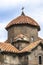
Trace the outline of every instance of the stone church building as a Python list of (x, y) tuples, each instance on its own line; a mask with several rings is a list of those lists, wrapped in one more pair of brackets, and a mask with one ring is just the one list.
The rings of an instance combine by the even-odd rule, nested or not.
[(9, 23), (8, 24), (5, 29), (6, 29), (8, 33), (8, 37), (6, 41), (4, 42), (0, 42), (0, 65), (43, 65), (43, 39), (41, 39), (38, 35), (39, 30), (40, 32), (40, 27), (38, 23), (33, 19), (30, 17), (25, 15), (23, 11), (22, 11), (21, 15), (16, 18)]

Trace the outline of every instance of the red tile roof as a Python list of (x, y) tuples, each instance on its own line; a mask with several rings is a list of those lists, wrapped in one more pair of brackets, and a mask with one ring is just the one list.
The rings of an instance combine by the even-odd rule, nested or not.
[(12, 43), (1, 43), (0, 41), (0, 47), (1, 51), (9, 52), (18, 53), (20, 51), (12, 45), (10, 44)]
[(10, 26), (17, 24), (28, 24), (36, 26), (40, 27), (39, 26), (39, 24), (34, 20), (30, 17), (23, 15), (20, 16), (10, 22), (6, 27), (7, 30)]
[(9, 43), (1, 43), (0, 41), (0, 47), (1, 51), (7, 52), (18, 53), (29, 52), (33, 49), (40, 44), (41, 40), (38, 40), (38, 41), (31, 43), (26, 47), (20, 51), (15, 47)]
[(41, 40), (38, 40), (38, 41), (31, 43), (26, 47), (20, 51), (20, 53), (23, 52), (21, 53), (26, 52), (31, 52), (31, 50), (35, 48), (35, 47), (39, 45), (37, 44), (40, 44)]

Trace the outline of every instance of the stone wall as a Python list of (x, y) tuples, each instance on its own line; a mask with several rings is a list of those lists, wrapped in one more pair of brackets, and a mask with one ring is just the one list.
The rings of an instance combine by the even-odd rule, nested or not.
[[(15, 55), (14, 53), (13, 55), (5, 55), (4, 53), (3, 58), (1, 58), (2, 55), (0, 55), (0, 59), (3, 59), (3, 62), (7, 64), (13, 64), (16, 65), (16, 64), (18, 65), (18, 64), (23, 65), (24, 64), (24, 65), (26, 64), (26, 65), (40, 65), (39, 63), (39, 56), (41, 56), (42, 57), (42, 64), (41, 65), (43, 65), (43, 51), (40, 45), (32, 51), (32, 50), (30, 54), (26, 54), (24, 55), (23, 56), (21, 55), (21, 56)], [(4, 59), (3, 58), (4, 58)], [(1, 62), (1, 61), (0, 61)]]
[(22, 50), (24, 48), (30, 44), (28, 43), (21, 42), (23, 43), (19, 42), (20, 43), (16, 42), (18, 43), (14, 43), (14, 46), (20, 50)]
[(29, 38), (30, 42), (32, 42), (31, 39), (32, 36), (34, 39), (34, 41), (36, 41), (38, 36), (38, 31), (36, 27), (32, 27), (27, 25), (28, 26), (24, 25), (20, 26), (22, 25), (18, 26), (20, 25), (16, 26), (12, 26), (12, 27), (8, 29), (8, 39), (10, 43), (12, 41), (10, 40), (20, 34), (24, 34), (25, 35)]
[(41, 46), (38, 46), (34, 51), (33, 50), (29, 56), (28, 54), (29, 61), (29, 65), (40, 65), (39, 63), (39, 56), (42, 56), (42, 64), (40, 64), (43, 65), (43, 49), (42, 51)]

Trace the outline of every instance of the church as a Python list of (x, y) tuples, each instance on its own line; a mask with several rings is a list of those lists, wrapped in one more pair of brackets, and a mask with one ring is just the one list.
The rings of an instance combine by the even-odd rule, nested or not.
[(0, 65), (43, 65), (43, 39), (38, 36), (38, 32), (40, 31), (40, 27), (38, 23), (33, 19), (30, 17), (26, 15), (24, 15), (26, 14), (22, 11), (21, 15), (14, 19), (9, 23), (8, 24), (5, 28), (6, 29), (8, 33), (8, 37), (6, 41), (2, 42), (0, 42)]

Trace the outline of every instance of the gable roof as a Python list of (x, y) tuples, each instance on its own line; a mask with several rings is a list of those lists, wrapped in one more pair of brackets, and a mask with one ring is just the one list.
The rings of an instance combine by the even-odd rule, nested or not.
[(3, 51), (6, 52), (18, 53), (31, 52), (32, 48), (33, 49), (40, 44), (41, 40), (38, 40), (38, 41), (31, 43), (26, 47), (19, 51), (18, 49), (9, 43), (1, 43), (0, 41), (0, 49), (3, 53)]
[(31, 43), (26, 47), (20, 51), (20, 53), (23, 52), (31, 52), (31, 50), (35, 48), (35, 47), (39, 45), (37, 44), (40, 44), (41, 40), (38, 40), (38, 41)]
[(6, 29), (7, 29), (13, 25), (14, 25), (17, 24), (15, 25), (20, 24), (27, 24), (31, 25), (36, 26), (40, 29), (40, 26), (39, 25), (35, 20), (28, 16), (22, 15), (19, 16), (15, 19), (10, 22), (6, 27)]

